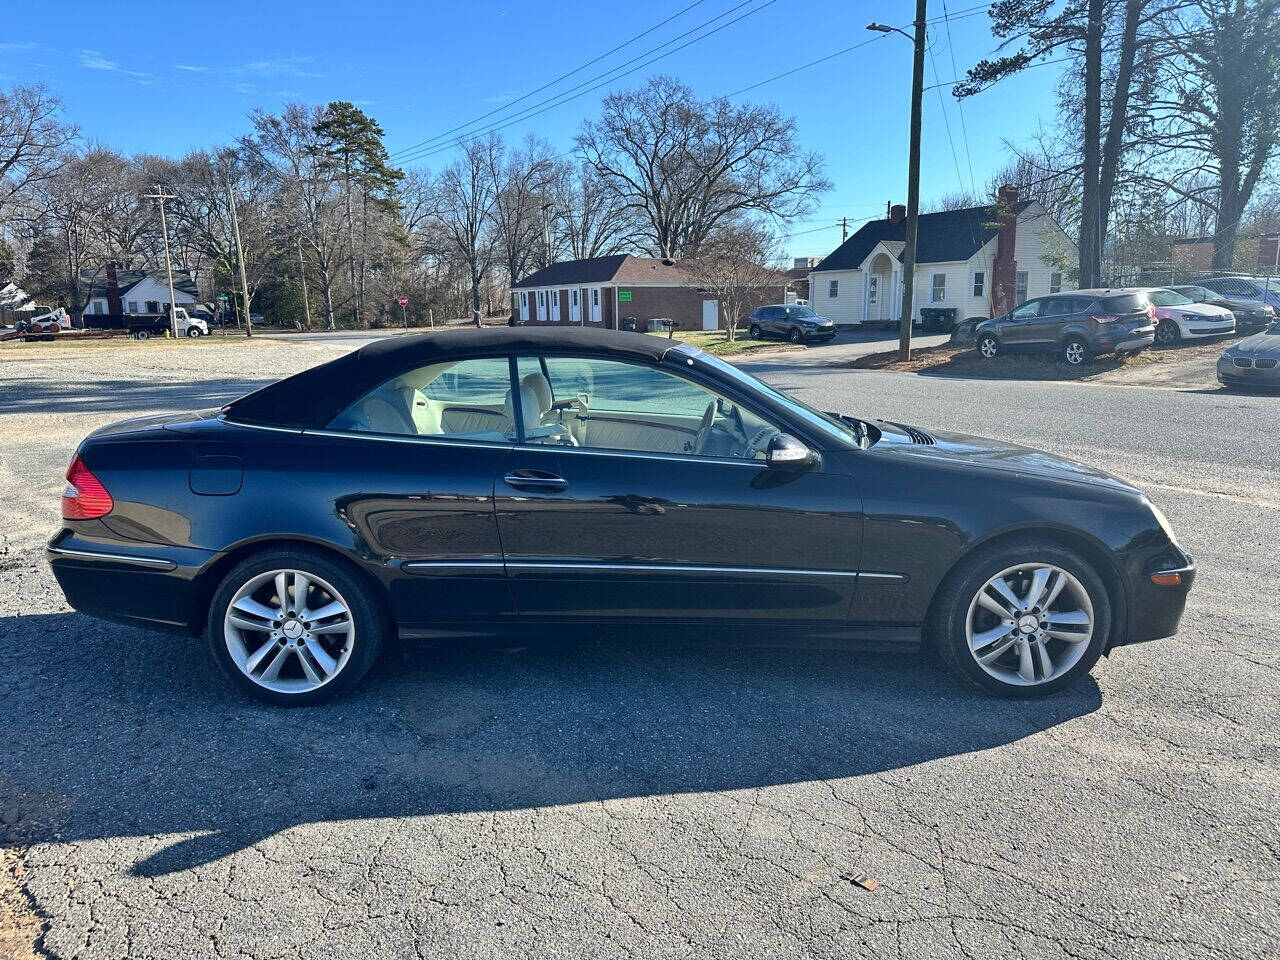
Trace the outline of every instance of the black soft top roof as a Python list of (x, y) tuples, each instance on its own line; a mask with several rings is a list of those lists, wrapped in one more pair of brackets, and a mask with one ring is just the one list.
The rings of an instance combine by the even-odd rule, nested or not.
[(256, 391), (225, 406), (224, 415), (231, 421), (299, 429), (320, 429), (364, 393), (406, 370), (448, 360), (501, 354), (558, 352), (576, 355), (593, 355), (659, 362), (668, 351), (685, 346), (681, 342), (643, 334), (576, 327), (503, 327), (457, 329), (389, 337)]

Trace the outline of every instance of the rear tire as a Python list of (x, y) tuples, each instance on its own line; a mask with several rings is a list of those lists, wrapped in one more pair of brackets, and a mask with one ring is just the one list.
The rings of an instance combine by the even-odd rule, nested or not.
[(980, 336), (977, 342), (977, 348), (980, 355), (985, 359), (991, 360), (1000, 355), (1001, 349), (999, 339), (992, 334), (988, 333)]
[[(1105, 584), (1091, 564), (1074, 551), (1048, 540), (1025, 539), (981, 548), (961, 561), (947, 576), (934, 598), (927, 626), (928, 640), (953, 673), (984, 690), (1008, 698), (1025, 698), (1051, 694), (1073, 683), (1092, 668), (1101, 654), (1111, 629), (1112, 611)], [(1018, 602), (1016, 607), (991, 587), (995, 579), (1004, 582)], [(1034, 595), (1037, 570), (1050, 571)], [(1009, 607), (1009, 616), (998, 614), (988, 607)]]
[(150, 338), (150, 333), (146, 330), (137, 330), (134, 335), (135, 339), (142, 340), (146, 340)]
[[(226, 575), (216, 591), (208, 613), (206, 637), (215, 660), (230, 679), (247, 695), (275, 705), (310, 705), (330, 699), (353, 687), (375, 662), (393, 625), (373, 587), (350, 565), (319, 552), (300, 548), (266, 550), (239, 563)], [(283, 600), (277, 584), (285, 583)]]
[(1091, 358), (1091, 352), (1085, 340), (1079, 337), (1070, 337), (1062, 344), (1061, 358), (1069, 366), (1078, 367), (1088, 363)]

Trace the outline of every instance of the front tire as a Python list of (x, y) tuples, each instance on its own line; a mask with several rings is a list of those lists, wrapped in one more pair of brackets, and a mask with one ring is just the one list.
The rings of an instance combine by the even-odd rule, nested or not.
[(1155, 333), (1155, 339), (1157, 343), (1163, 346), (1171, 346), (1177, 344), (1181, 339), (1181, 333), (1176, 322), (1172, 320), (1161, 320), (1157, 325)]
[(789, 342), (793, 344), (801, 344), (803, 341), (803, 335), (798, 328), (792, 328), (788, 335)]
[(761, 328), (756, 324), (751, 324), (748, 334), (750, 339), (757, 340), (763, 339), (762, 338)]
[(1096, 664), (1111, 630), (1112, 612), (1106, 588), (1094, 567), (1076, 552), (1051, 541), (1021, 540), (976, 551), (949, 574), (934, 600), (928, 625), (929, 638), (951, 671), (983, 690), (1005, 697), (1022, 698), (1051, 694), (1075, 682)]
[(978, 341), (977, 346), (979, 354), (985, 359), (994, 359), (1001, 353), (999, 340), (992, 334), (987, 333), (981, 336)]
[(201, 336), (202, 332), (199, 328), (195, 327), (189, 327), (186, 334), (188, 338), (197, 338)]
[(389, 620), (372, 587), (352, 567), (316, 551), (299, 548), (266, 551), (244, 560), (225, 576), (211, 604), (205, 632), (214, 658), (227, 675), (245, 694), (275, 705), (306, 705), (324, 701), (350, 689), (373, 665), (390, 630)]

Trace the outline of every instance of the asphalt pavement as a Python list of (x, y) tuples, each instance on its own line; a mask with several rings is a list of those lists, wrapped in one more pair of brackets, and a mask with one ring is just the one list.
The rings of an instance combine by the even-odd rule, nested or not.
[[(1165, 511), (1202, 568), (1179, 637), (1119, 650), (1076, 687), (1047, 700), (1007, 703), (971, 691), (919, 657), (666, 645), (642, 634), (603, 635), (587, 646), (397, 647), (349, 698), (317, 709), (275, 710), (242, 701), (219, 676), (201, 644), (92, 620), (68, 611), (40, 556), (37, 530), (54, 523), (49, 462), (64, 464), (74, 437), (119, 411), (112, 401), (136, 369), (66, 383), (66, 364), (26, 367), (23, 395), (0, 393), (0, 474), (7, 495), (39, 494), (7, 526), (0, 581), (0, 822), (18, 854), (26, 902), (46, 927), (39, 949), (54, 957), (841, 957), (1252, 958), (1280, 955), (1277, 585), (1280, 580), (1280, 450), (1274, 440), (1280, 397), (1018, 381), (987, 382), (813, 366), (810, 354), (756, 358), (744, 367), (826, 409), (1012, 439), (1102, 466), (1140, 484)], [(168, 373), (128, 394), (146, 409), (197, 408), (293, 364), (283, 347), (259, 347), (264, 363)]]

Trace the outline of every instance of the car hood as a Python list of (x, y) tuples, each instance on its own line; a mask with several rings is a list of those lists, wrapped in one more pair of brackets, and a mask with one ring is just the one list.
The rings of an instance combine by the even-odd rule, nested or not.
[(1227, 352), (1233, 355), (1258, 355), (1263, 354), (1280, 356), (1280, 334), (1262, 332), (1246, 338), (1231, 346)]
[(998, 440), (956, 433), (925, 431), (921, 428), (882, 421), (876, 421), (882, 435), (872, 449), (893, 455), (907, 456), (927, 461), (979, 467), (988, 470), (1103, 486), (1116, 490), (1141, 495), (1141, 491), (1129, 483), (1105, 471), (1062, 457), (1033, 448)]
[(1233, 317), (1232, 311), (1224, 307), (1203, 303), (1194, 303), (1185, 305), (1157, 308), (1158, 313), (1161, 317), (1171, 314), (1177, 313), (1216, 319)]

